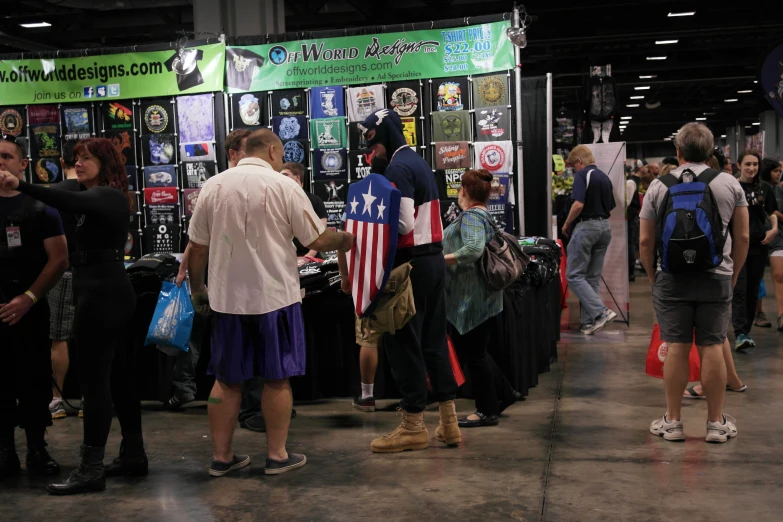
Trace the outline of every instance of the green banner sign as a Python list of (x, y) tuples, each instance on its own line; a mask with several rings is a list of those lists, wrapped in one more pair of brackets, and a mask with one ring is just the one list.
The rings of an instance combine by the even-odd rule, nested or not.
[(3, 105), (26, 104), (62, 103), (105, 98), (134, 98), (199, 93), (223, 90), (224, 81), (225, 45), (220, 43), (177, 50), (142, 52), (72, 58), (13, 60), (0, 61), (0, 101)]
[(248, 46), (231, 46), (227, 48), (226, 69), (227, 91), (231, 93), (331, 85), (343, 85), (481, 74), (514, 68), (513, 47), (505, 34), (511, 22), (503, 21), (479, 25), (453, 28), (331, 38)]

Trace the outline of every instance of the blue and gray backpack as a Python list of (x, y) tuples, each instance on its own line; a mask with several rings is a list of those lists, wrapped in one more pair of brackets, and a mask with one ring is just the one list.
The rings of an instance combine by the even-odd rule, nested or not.
[[(709, 185), (720, 173), (713, 169), (707, 169), (697, 176), (691, 170), (685, 170), (679, 178), (670, 173), (658, 179), (668, 188), (660, 208), (664, 210), (657, 222), (657, 245), (663, 271), (671, 274), (702, 272), (719, 266), (723, 259), (723, 250), (727, 237), (723, 230), (723, 225), (718, 206)], [(682, 181), (688, 173), (694, 181), (686, 182)]]

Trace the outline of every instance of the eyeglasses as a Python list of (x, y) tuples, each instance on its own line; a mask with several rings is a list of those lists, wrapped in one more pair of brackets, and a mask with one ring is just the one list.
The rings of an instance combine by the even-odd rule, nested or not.
[(10, 134), (6, 134), (2, 133), (4, 134), (0, 134), (0, 139), (8, 141), (12, 143), (17, 143), (17, 139), (16, 136)]

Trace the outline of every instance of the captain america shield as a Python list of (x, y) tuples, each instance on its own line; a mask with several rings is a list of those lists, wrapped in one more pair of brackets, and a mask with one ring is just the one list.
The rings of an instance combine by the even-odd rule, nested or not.
[(374, 309), (392, 270), (397, 248), (399, 217), (401, 194), (384, 176), (377, 174), (370, 174), (361, 181), (350, 184), (347, 196), (345, 230), (355, 235), (356, 240), (348, 255), (348, 268), (356, 314), (360, 317), (369, 315)]

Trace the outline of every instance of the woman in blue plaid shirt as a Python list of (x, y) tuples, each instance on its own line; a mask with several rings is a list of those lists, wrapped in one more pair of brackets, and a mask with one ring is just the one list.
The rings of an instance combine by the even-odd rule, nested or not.
[(495, 234), (495, 223), (487, 208), (493, 176), (486, 170), (469, 170), (464, 173), (457, 201), (464, 213), (444, 231), (443, 246), (447, 267), (446, 290), (446, 311), (450, 337), (460, 360), (469, 369), (476, 405), (476, 413), (459, 420), (459, 427), (497, 426), (499, 413), (522, 397), (516, 392), (488, 353), (488, 347), (496, 322), (496, 316), (503, 311), (503, 292), (491, 289), (479, 273), (477, 264), (487, 244)]

